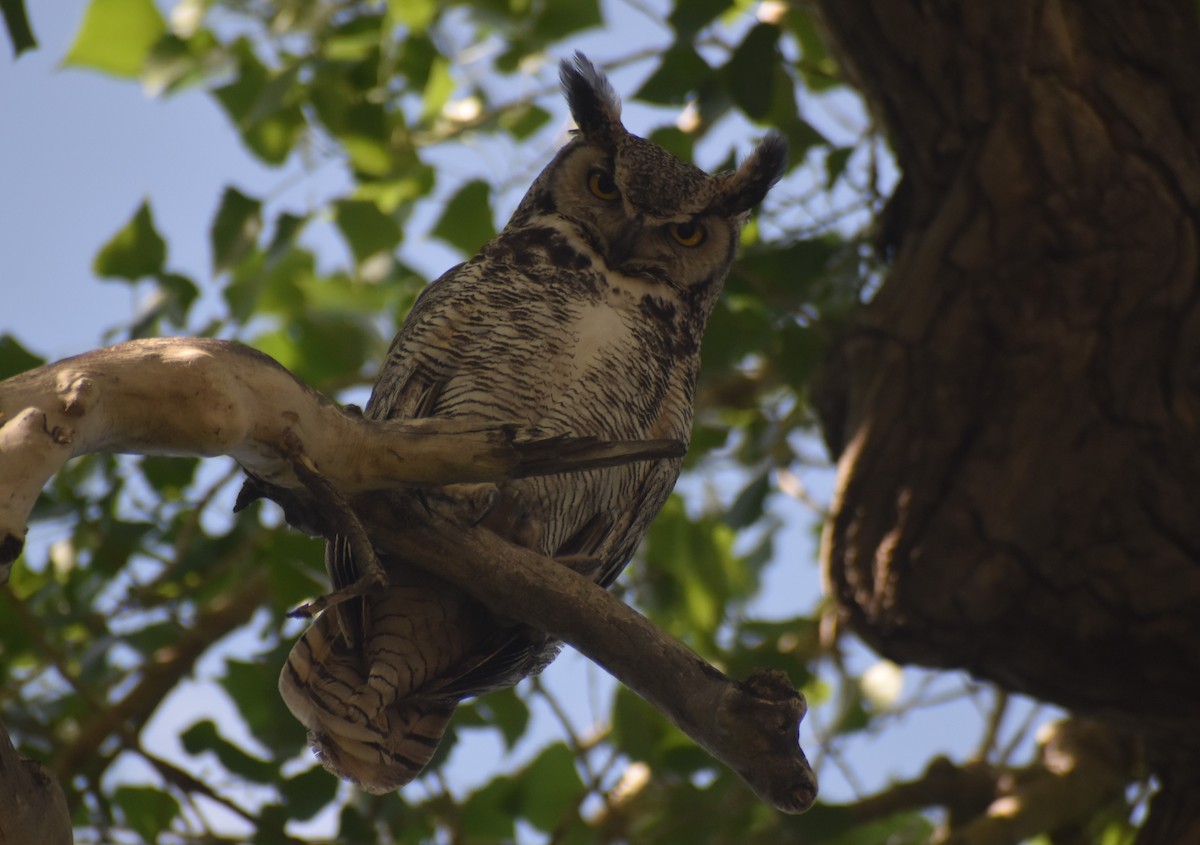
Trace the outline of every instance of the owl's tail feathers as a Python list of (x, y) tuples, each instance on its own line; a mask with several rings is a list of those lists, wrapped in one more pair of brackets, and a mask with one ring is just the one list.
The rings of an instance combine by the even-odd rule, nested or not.
[(292, 649), (279, 679), (280, 694), (295, 717), (309, 729), (309, 742), (327, 770), (374, 794), (391, 792), (416, 778), (434, 755), (456, 707), (456, 700), (408, 698), (399, 701), (385, 694), (386, 686), (372, 685), (364, 675), (362, 658), (346, 647), (340, 631), (322, 615)]

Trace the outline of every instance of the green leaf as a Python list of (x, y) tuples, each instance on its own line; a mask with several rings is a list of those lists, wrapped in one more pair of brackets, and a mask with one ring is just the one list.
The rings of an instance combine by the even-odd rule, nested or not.
[(757, 247), (744, 253), (736, 262), (727, 283), (727, 290), (731, 296), (755, 296), (767, 305), (784, 313), (794, 313), (813, 300), (815, 283), (827, 280), (832, 262), (845, 250), (845, 243), (836, 236), (827, 235), (798, 241), (791, 244)]
[[(730, 370), (737, 367), (747, 356), (759, 353), (765, 340), (770, 337), (773, 326), (772, 317), (757, 298), (729, 295), (719, 301), (710, 316), (702, 349), (702, 378), (710, 382), (729, 375)], [(753, 396), (728, 395), (724, 393), (717, 397), (725, 404), (745, 408)]]
[(545, 125), (551, 118), (550, 112), (531, 104), (523, 104), (517, 107), (505, 110), (498, 118), (498, 126), (518, 140), (523, 140), (532, 135)]
[(855, 826), (845, 834), (822, 841), (832, 845), (893, 845), (893, 843), (921, 843), (928, 842), (934, 831), (934, 826), (926, 816), (916, 811), (904, 811), (878, 820)]
[(372, 825), (354, 805), (348, 803), (342, 806), (339, 816), (339, 825), (337, 833), (337, 841), (346, 845), (374, 845), (377, 841), (377, 833)]
[(174, 273), (165, 273), (160, 275), (155, 279), (157, 288), (163, 298), (162, 309), (163, 313), (171, 323), (177, 327), (183, 327), (187, 320), (187, 316), (191, 306), (199, 296), (199, 288), (187, 277)]
[(147, 523), (136, 523), (113, 520), (104, 525), (104, 533), (93, 555), (92, 566), (96, 572), (109, 576), (114, 575), (124, 567), (131, 557), (140, 551), (143, 540), (150, 532), (153, 526)]
[[(333, 28), (321, 45), (321, 55), (324, 60), (341, 63), (353, 63), (368, 62), (373, 63), (377, 61), (385, 18), (379, 14), (360, 14), (348, 18), (344, 23)], [(357, 86), (362, 89), (373, 83), (374, 79), (364, 79), (365, 85)]]
[(266, 260), (269, 265), (278, 262), (292, 246), (308, 221), (308, 216), (299, 216), (284, 212), (276, 218), (274, 231), (266, 251)]
[(23, 346), (10, 333), (0, 334), (0, 381), (15, 375), (35, 368), (45, 363), (45, 359), (30, 352)]
[(295, 100), (300, 67), (294, 65), (279, 71), (270, 71), (260, 62), (249, 40), (241, 39), (233, 44), (232, 53), (237, 62), (237, 71), (232, 82), (215, 90), (214, 94), (238, 129), (246, 146), (261, 159), (270, 164), (280, 164), (286, 160), (305, 126), (304, 114)]
[(436, 16), (439, 4), (434, 0), (388, 0), (387, 6), (389, 13), (396, 22), (406, 27), (412, 32), (419, 32), (424, 31)]
[(180, 740), (184, 748), (189, 754), (197, 755), (205, 751), (212, 751), (224, 767), (233, 773), (259, 783), (273, 783), (278, 777), (278, 770), (274, 764), (251, 756), (238, 746), (230, 742), (221, 736), (215, 723), (209, 720), (203, 720), (193, 725), (180, 735)]
[(177, 500), (192, 481), (200, 461), (194, 458), (145, 456), (140, 459), (140, 468), (147, 481), (167, 500)]
[(627, 688), (618, 687), (614, 700), (612, 711), (613, 740), (617, 748), (625, 752), (633, 759), (654, 763), (656, 750), (671, 727), (656, 709)]
[(250, 661), (226, 659), (225, 674), (218, 680), (233, 701), (256, 739), (278, 753), (292, 756), (305, 745), (305, 730), (290, 714), (278, 693), (278, 672), (291, 648), (292, 643), (281, 643), (277, 648)]
[(498, 728), (503, 738), (506, 749), (511, 750), (524, 735), (530, 716), (529, 708), (512, 687), (491, 693), (477, 700), (473, 703), (481, 718), (483, 723)]
[(772, 360), (772, 365), (798, 394), (804, 395), (809, 391), (816, 368), (826, 357), (828, 346), (825, 334), (810, 327), (802, 326), (795, 323), (787, 323), (779, 329), (776, 344), (780, 353)]
[(292, 819), (305, 820), (313, 817), (335, 798), (339, 783), (338, 779), (325, 770), (323, 766), (317, 765), (300, 774), (282, 781), (280, 791), (283, 795), (285, 807), (290, 810)]
[(164, 93), (174, 93), (205, 81), (209, 71), (223, 55), (223, 46), (209, 30), (200, 30), (186, 40), (172, 33), (165, 34), (153, 47), (146, 59), (141, 72), (141, 84), (152, 97)]
[(171, 273), (162, 273), (155, 277), (153, 291), (140, 305), (136, 320), (130, 325), (130, 338), (140, 338), (161, 335), (163, 331), (160, 324), (164, 320), (176, 328), (185, 326), (190, 308), (199, 295), (199, 291), (193, 282), (185, 276)]
[(37, 43), (29, 23), (23, 0), (0, 0), (0, 12), (3, 16), (6, 28), (12, 43), (15, 57), (19, 57), (24, 50), (36, 48)]
[(247, 321), (258, 313), (269, 313), (289, 318), (306, 313), (309, 305), (301, 284), (312, 278), (315, 272), (313, 255), (305, 250), (294, 248), (287, 251), (272, 264), (267, 265), (264, 254), (254, 253), (234, 268), (232, 280), (225, 286), (223, 293), (233, 318), (239, 321)]
[(548, 747), (521, 773), (519, 780), (522, 794), (521, 813), (532, 825), (545, 832), (551, 832), (558, 828), (567, 814), (575, 811), (577, 800), (585, 789), (576, 769), (572, 753), (564, 744), (558, 743)]
[(304, 381), (321, 388), (330, 382), (338, 383), (353, 379), (362, 369), (366, 362), (370, 336), (364, 321), (340, 314), (313, 313), (296, 315), (287, 326), (258, 336), (253, 344), (260, 350), (273, 357)]
[(663, 55), (659, 65), (634, 96), (643, 101), (666, 104), (677, 104), (683, 102), (687, 94), (694, 91), (713, 74), (712, 68), (687, 41), (679, 41)]
[(824, 164), (826, 173), (826, 188), (830, 189), (843, 174), (851, 157), (856, 150), (853, 146), (835, 148), (829, 151), (825, 158)]
[(676, 3), (668, 19), (671, 26), (675, 31), (680, 41), (690, 38), (728, 8), (729, 4), (728, 0), (681, 0)]
[(229, 269), (247, 256), (254, 248), (262, 230), (261, 201), (250, 197), (230, 186), (225, 189), (210, 231), (210, 240), (213, 258), (213, 274), (217, 275)]
[(91, 0), (84, 16), (83, 22), (64, 60), (64, 65), (90, 68), (118, 76), (135, 77), (140, 73), (152, 48), (166, 30), (165, 23), (153, 0)]
[(131, 220), (102, 247), (93, 262), (93, 269), (99, 276), (125, 279), (131, 281), (160, 273), (166, 260), (166, 243), (156, 230), (148, 200), (144, 200)]
[(472, 841), (485, 842), (511, 840), (514, 834), (514, 823), (520, 812), (521, 792), (518, 782), (506, 777), (498, 777), (469, 796), (461, 809), (462, 832)]
[(433, 235), (456, 247), (463, 253), (469, 255), (474, 253), (495, 235), (494, 218), (489, 202), (490, 186), (482, 180), (474, 180), (464, 185), (451, 199), (433, 230)]
[(567, 3), (563, 0), (545, 2), (542, 12), (535, 21), (532, 32), (535, 37), (546, 42), (559, 40), (581, 30), (601, 25), (603, 21), (598, 0), (571, 0)]
[(722, 71), (728, 91), (735, 104), (751, 118), (757, 120), (765, 119), (771, 111), (778, 79), (775, 72), (780, 60), (776, 46), (780, 36), (780, 30), (775, 26), (761, 22), (751, 29), (735, 51)]
[(400, 243), (402, 236), (400, 225), (394, 218), (382, 212), (376, 203), (364, 200), (340, 200), (335, 203), (334, 220), (351, 250), (357, 263), (361, 264), (378, 253), (391, 251)]
[[(438, 58), (440, 54), (433, 42), (426, 34), (413, 34), (404, 41), (404, 48), (396, 59), (396, 71), (408, 81), (406, 88), (413, 91), (424, 89), (428, 82), (434, 60)], [(392, 0), (406, 5), (409, 0)]]
[(449, 100), (455, 89), (456, 85), (450, 70), (450, 62), (443, 57), (438, 56), (431, 63), (429, 73), (423, 93), (423, 99), (422, 118), (427, 121), (431, 120), (441, 113), (442, 109)]
[(724, 521), (731, 527), (736, 530), (744, 529), (757, 521), (763, 516), (765, 501), (771, 489), (768, 474), (762, 473), (747, 485), (739, 494), (724, 515)]
[(619, 687), (613, 702), (612, 719), (614, 744), (632, 759), (644, 761), (653, 769), (684, 775), (689, 775), (713, 765), (712, 759), (689, 738), (665, 720), (660, 712), (627, 688)]
[(180, 807), (176, 799), (168, 793), (158, 788), (124, 785), (117, 788), (113, 795), (114, 802), (121, 810), (127, 824), (147, 842), (160, 842), (161, 835), (180, 812)]
[(680, 637), (702, 653), (714, 656), (720, 652), (716, 645), (715, 635), (730, 601), (744, 596), (752, 585), (753, 576), (733, 553), (733, 530), (716, 516), (688, 517), (679, 495), (672, 495), (650, 527), (644, 548), (644, 584), (639, 582), (639, 597), (651, 616), (676, 636)]

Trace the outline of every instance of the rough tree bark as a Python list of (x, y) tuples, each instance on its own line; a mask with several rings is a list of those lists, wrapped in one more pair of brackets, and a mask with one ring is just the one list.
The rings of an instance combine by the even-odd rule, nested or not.
[[(257, 478), (252, 491), (280, 500), (290, 521), (328, 537), (345, 533), (370, 560), (373, 548), (418, 563), (466, 591), (499, 614), (539, 628), (576, 647), (654, 705), (710, 753), (738, 773), (763, 801), (785, 812), (802, 812), (816, 800), (816, 780), (798, 743), (798, 726), (806, 711), (805, 701), (780, 672), (759, 671), (740, 683), (725, 676), (612, 595), (566, 567), (508, 543), (483, 529), (458, 526), (394, 525), (394, 516), (369, 492), (400, 485), (490, 481), (681, 455), (685, 445), (674, 441), (604, 442), (591, 438), (542, 438), (516, 427), (429, 420), (378, 423), (346, 411), (303, 384), (268, 356), (237, 343), (207, 339), (180, 338), (134, 341), (51, 364), (0, 383), (0, 582), (22, 549), (27, 519), (43, 483), (69, 458), (96, 450), (145, 454), (230, 455)], [(31, 817), (63, 796), (53, 779), (21, 762), (0, 731), (0, 787), (22, 816), (0, 814), (0, 842), (7, 841), (11, 819)], [(87, 754), (124, 721), (116, 710), (113, 719), (74, 751)]]
[(1138, 734), (1163, 783), (1142, 836), (1144, 843), (1200, 842), (1197, 753), (1200, 749), (1200, 447), (1200, 289), (1197, 248), (1200, 173), (1200, 29), (1194, 0), (986, 0), (969, 3), (881, 0), (825, 0), (822, 13), (847, 66), (889, 132), (904, 176), (883, 227), (895, 255), (887, 280), (835, 350), (819, 398), (829, 441), (840, 453), (837, 499), (825, 542), (825, 576), (846, 621), (891, 659), (941, 667), (957, 667)]

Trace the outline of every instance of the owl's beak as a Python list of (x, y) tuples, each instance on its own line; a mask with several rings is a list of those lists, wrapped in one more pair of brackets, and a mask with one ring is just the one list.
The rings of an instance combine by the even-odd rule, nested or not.
[(620, 227), (616, 234), (609, 243), (609, 262), (611, 267), (620, 268), (635, 254), (644, 226), (642, 219), (638, 216), (630, 220)]

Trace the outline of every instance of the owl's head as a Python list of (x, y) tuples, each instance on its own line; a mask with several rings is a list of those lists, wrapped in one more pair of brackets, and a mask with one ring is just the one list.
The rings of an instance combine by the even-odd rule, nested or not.
[(735, 254), (740, 230), (750, 213), (782, 175), (786, 165), (787, 144), (780, 134), (770, 133), (736, 171), (712, 175), (682, 161), (663, 148), (626, 130), (620, 119), (621, 102), (607, 79), (579, 52), (561, 65), (561, 83), (577, 127), (573, 137), (535, 182), (514, 216), (516, 226), (550, 214), (576, 225), (593, 250), (601, 255), (610, 270), (668, 286), (706, 312), (716, 297)]

